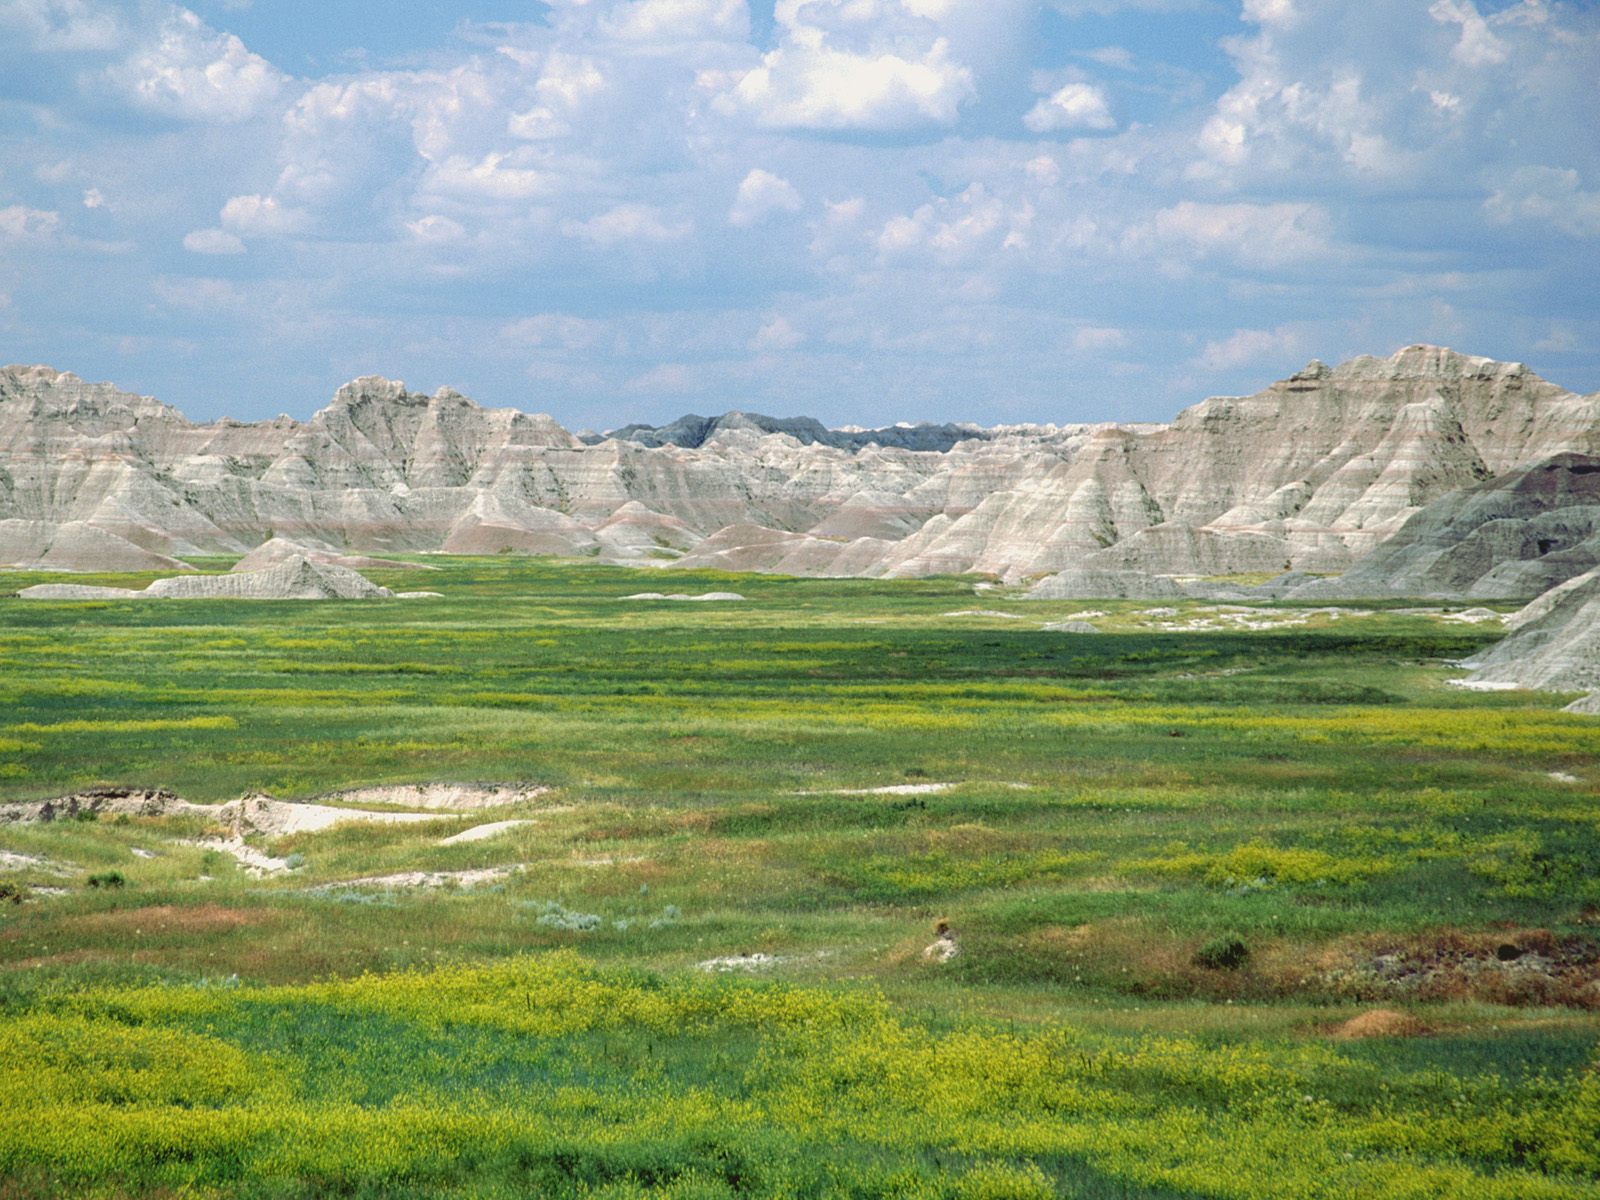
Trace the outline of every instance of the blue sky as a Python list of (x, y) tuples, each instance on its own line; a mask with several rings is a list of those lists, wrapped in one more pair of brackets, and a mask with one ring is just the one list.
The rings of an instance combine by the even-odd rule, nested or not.
[(372, 372), (554, 415), (575, 429), (742, 408), (834, 422), (1160, 420), (1207, 394), (1248, 392), (1305, 364), (1428, 341), (1521, 362), (1580, 392), (1600, 385), (1600, 3), (1544, 0), (481, 0), (423, 5), (256, 0), (0, 0), (0, 360), (46, 363), (167, 399), (195, 417), (309, 415), (347, 378)]

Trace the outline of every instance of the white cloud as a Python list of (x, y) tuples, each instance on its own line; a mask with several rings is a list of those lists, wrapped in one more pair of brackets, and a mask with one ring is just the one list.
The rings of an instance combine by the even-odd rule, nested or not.
[(750, 349), (759, 353), (782, 352), (792, 350), (803, 344), (806, 339), (804, 334), (798, 330), (782, 315), (777, 315), (765, 322), (750, 342)]
[(236, 36), (211, 30), (192, 12), (176, 7), (161, 25), (154, 40), (108, 70), (108, 77), (141, 108), (164, 116), (203, 122), (233, 123), (251, 118), (277, 98), (287, 78), (266, 60), (248, 50)]
[(892, 131), (926, 124), (945, 125), (954, 122), (961, 103), (975, 93), (970, 71), (950, 59), (947, 42), (940, 39), (920, 59), (908, 59), (888, 52), (871, 58), (825, 47), (781, 48), (766, 55), (762, 65), (745, 75), (730, 94), (731, 107), (744, 109), (765, 127), (830, 130)]
[(308, 225), (308, 215), (304, 210), (280, 204), (274, 197), (252, 194), (232, 197), (223, 205), (220, 214), (222, 224), (243, 235), (282, 236), (300, 232)]
[(184, 249), (192, 253), (208, 255), (235, 255), (244, 253), (246, 248), (242, 240), (237, 236), (219, 228), (207, 228), (192, 231), (185, 236), (182, 242)]
[(1105, 130), (1113, 129), (1116, 125), (1103, 90), (1091, 84), (1075, 82), (1066, 84), (1051, 95), (1039, 101), (1023, 118), (1024, 125), (1033, 132), (1041, 134), (1072, 129)]
[(602, 28), (610, 35), (623, 40), (652, 42), (710, 40), (745, 40), (750, 32), (748, 0), (633, 0), (615, 11), (602, 22)]
[(1464, 67), (1473, 68), (1493, 66), (1505, 62), (1509, 55), (1508, 47), (1491, 30), (1487, 21), (1477, 10), (1472, 0), (1438, 0), (1429, 7), (1429, 14), (1440, 23), (1458, 23), (1461, 27), (1460, 37), (1450, 56)]
[(102, 192), (97, 188), (89, 188), (83, 193), (82, 202), (84, 207), (90, 209), (98, 209), (106, 206), (106, 201)]
[(10, 30), (34, 50), (62, 53), (107, 52), (118, 49), (127, 35), (114, 9), (88, 0), (0, 0), (0, 30)]
[(1583, 190), (1578, 172), (1541, 166), (1532, 166), (1515, 169), (1485, 201), (1485, 209), (1492, 219), (1503, 224), (1520, 221), (1546, 224), (1568, 236), (1578, 238), (1600, 238), (1600, 191)]
[(607, 247), (626, 242), (664, 243), (682, 240), (692, 232), (692, 225), (686, 221), (669, 221), (659, 209), (648, 205), (629, 203), (620, 205), (583, 221), (569, 220), (563, 223), (562, 231), (566, 236), (586, 241), (599, 247)]
[(694, 377), (689, 367), (681, 364), (661, 364), (624, 383), (624, 390), (633, 393), (653, 393), (684, 394), (695, 390)]
[(491, 153), (474, 162), (460, 156), (453, 156), (436, 166), (427, 179), (427, 189), (430, 193), (491, 201), (514, 201), (527, 200), (548, 192), (551, 186), (549, 180), (538, 170), (507, 164), (514, 161), (509, 153)]
[(460, 223), (450, 218), (436, 214), (431, 214), (406, 223), (406, 227), (416, 240), (424, 243), (442, 244), (459, 241), (466, 236), (466, 230)]
[(597, 344), (604, 335), (607, 326), (603, 322), (564, 314), (540, 314), (520, 319), (501, 328), (501, 336), (515, 345), (563, 349), (570, 351), (586, 350)]
[(1221, 373), (1256, 363), (1264, 359), (1281, 359), (1302, 354), (1301, 337), (1296, 331), (1283, 327), (1271, 330), (1238, 329), (1225, 339), (1207, 342), (1202, 352), (1194, 362), (1207, 371)]
[(990, 261), (997, 251), (1025, 249), (1035, 212), (1026, 202), (1012, 206), (978, 182), (954, 197), (940, 199), (919, 207), (913, 214), (893, 217), (883, 227), (875, 243), (881, 256), (887, 259), (919, 256), (950, 265)]
[(779, 41), (752, 70), (704, 73), (702, 83), (720, 93), (714, 102), (723, 112), (746, 116), (765, 128), (848, 131), (899, 131), (954, 124), (963, 105), (977, 94), (979, 67), (1003, 56), (1020, 26), (1019, 16), (1032, 0), (995, 0), (982, 4), (959, 0), (778, 0), (775, 11)]
[(22, 205), (14, 205), (0, 209), (0, 239), (15, 242), (43, 241), (54, 236), (60, 228), (61, 218), (57, 212), (30, 208)]
[(1204, 258), (1216, 257), (1244, 267), (1278, 269), (1322, 259), (1331, 252), (1331, 222), (1323, 207), (1307, 203), (1251, 204), (1208, 204), (1184, 201), (1156, 213), (1150, 224), (1133, 230), (1129, 240), (1135, 246), (1150, 240), (1160, 247)]
[(729, 221), (736, 226), (749, 227), (777, 212), (798, 212), (802, 206), (802, 200), (797, 190), (786, 180), (763, 169), (757, 168), (751, 170), (740, 184), (734, 203), (728, 215)]
[(553, 52), (546, 60), (534, 91), (540, 103), (509, 118), (507, 129), (512, 136), (531, 140), (567, 136), (573, 132), (572, 119), (585, 103), (605, 90), (607, 84), (606, 77), (592, 57)]
[(1086, 354), (1096, 354), (1128, 347), (1131, 343), (1131, 337), (1121, 328), (1097, 326), (1085, 326), (1078, 329), (1073, 333), (1072, 344), (1074, 351)]

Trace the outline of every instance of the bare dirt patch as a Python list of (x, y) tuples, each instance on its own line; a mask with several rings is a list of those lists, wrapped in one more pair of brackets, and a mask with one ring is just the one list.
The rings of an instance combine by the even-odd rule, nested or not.
[(452, 845), (482, 841), (494, 838), (512, 829), (533, 824), (530, 819), (499, 821), (476, 826), (440, 840), (440, 845)]
[(388, 785), (344, 790), (319, 797), (318, 800), (354, 805), (379, 804), (402, 808), (459, 811), (467, 811), (526, 803), (548, 794), (552, 790), (545, 786), (521, 783), (429, 783), (430, 784)]
[(1590, 935), (1556, 935), (1544, 929), (1505, 932), (1451, 933), (1406, 940), (1368, 941), (1356, 947), (1331, 952), (1324, 961), (1321, 980), (1338, 994), (1361, 1000), (1445, 1001), (1470, 999), (1518, 1007), (1570, 1007), (1600, 1012), (1600, 939)]
[(1410, 1014), (1393, 1009), (1379, 1008), (1364, 1012), (1331, 1028), (1328, 1033), (1331, 1037), (1342, 1040), (1356, 1040), (1378, 1038), (1422, 1037), (1432, 1033), (1431, 1028)]

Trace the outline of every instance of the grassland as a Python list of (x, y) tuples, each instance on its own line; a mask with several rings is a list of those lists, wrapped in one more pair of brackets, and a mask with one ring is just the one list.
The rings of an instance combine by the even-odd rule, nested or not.
[[(35, 800), (97, 785), (164, 787), (202, 803), (259, 791), (297, 800), (352, 786), (446, 780), (528, 781), (551, 789), (531, 805), (401, 826), (355, 824), (257, 842), (296, 867), (264, 879), (239, 871), (193, 816), (0, 825), (13, 903), (0, 912), (0, 1195), (553, 1194), (1192, 1197), (1343, 1196), (1579, 1196), (1600, 1194), (1600, 729), (1552, 697), (1449, 689), (1449, 665), (1497, 634), (1432, 612), (1271, 608), (1234, 616), (1201, 606), (1096, 605), (1098, 636), (1041, 630), (1088, 605), (1023, 603), (964, 581), (821, 581), (673, 574), (670, 590), (738, 590), (742, 605), (624, 602), (660, 579), (624, 569), (493, 558), (374, 578), (447, 598), (403, 603), (28, 603), (0, 598), (0, 800)], [(387, 872), (516, 868), (490, 887), (331, 887)], [(953, 925), (961, 953), (942, 965), (922, 956), (937, 919)], [(526, 821), (490, 840), (442, 845), (447, 836), (505, 817)]]

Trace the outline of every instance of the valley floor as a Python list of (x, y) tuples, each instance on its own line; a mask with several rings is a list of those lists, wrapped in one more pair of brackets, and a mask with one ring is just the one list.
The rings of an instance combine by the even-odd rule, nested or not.
[[(1600, 724), (1560, 710), (1565, 697), (1452, 688), (1453, 663), (1500, 635), (1494, 615), (1403, 605), (1364, 608), (1032, 602), (964, 580), (831, 581), (673, 572), (671, 592), (743, 595), (695, 604), (627, 599), (660, 583), (637, 570), (519, 558), (426, 560), (439, 570), (372, 572), (378, 583), (442, 596), (408, 602), (0, 602), (0, 1195), (586, 1195), (602, 1196), (1562, 1197), (1600, 1194)], [(139, 587), (148, 575), (73, 579)], [(13, 575), (6, 590), (62, 577)]]

